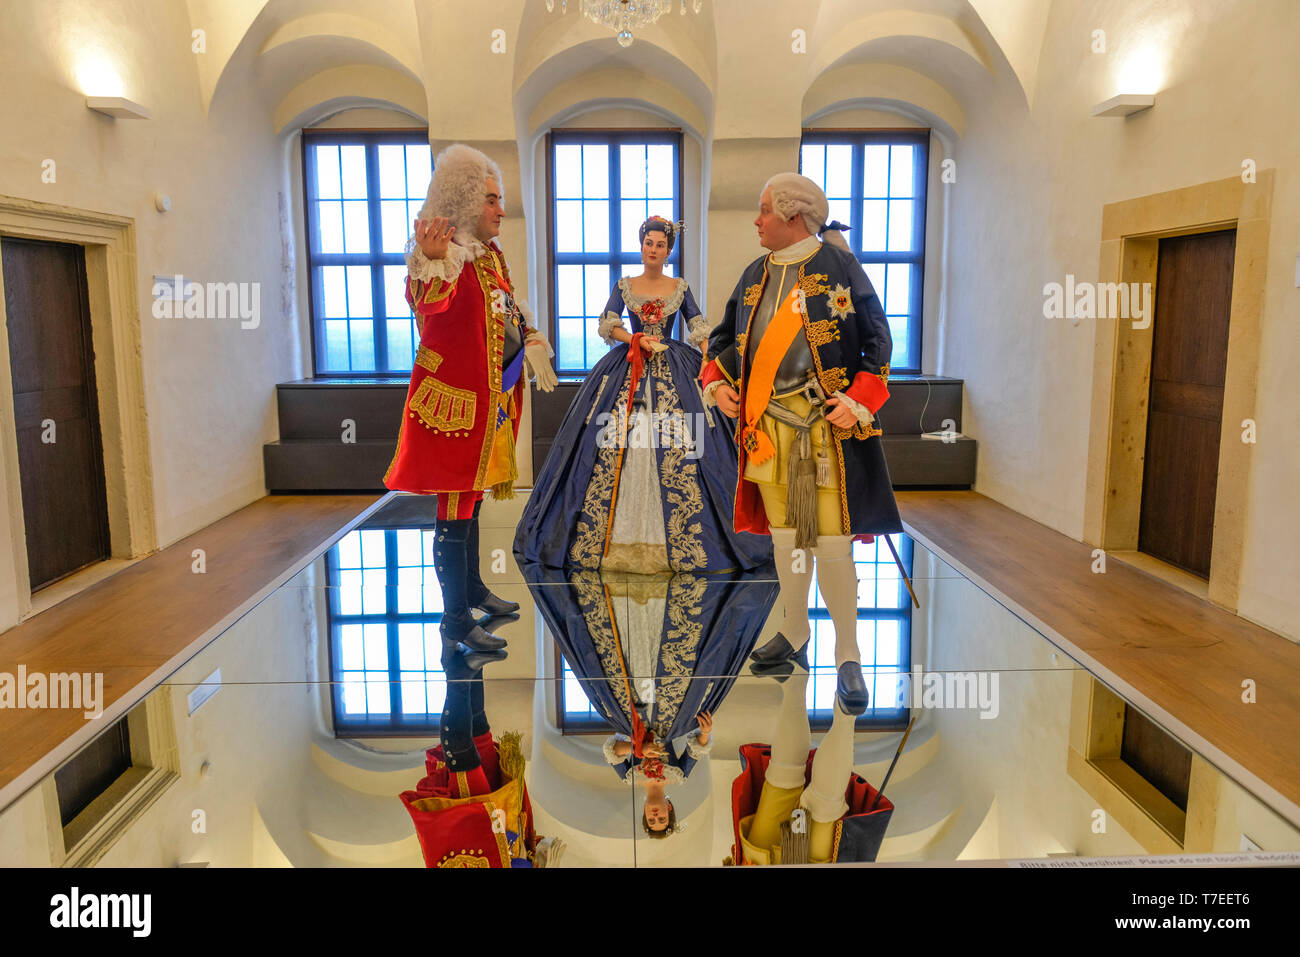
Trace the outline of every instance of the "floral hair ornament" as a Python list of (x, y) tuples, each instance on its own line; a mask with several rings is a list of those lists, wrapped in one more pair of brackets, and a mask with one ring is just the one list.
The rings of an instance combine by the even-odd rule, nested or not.
[(666, 237), (670, 253), (675, 245), (676, 238), (684, 229), (685, 225), (684, 221), (673, 222), (659, 215), (652, 215), (642, 223), (639, 232), (639, 238), (643, 243), (647, 232), (652, 230), (663, 231)]

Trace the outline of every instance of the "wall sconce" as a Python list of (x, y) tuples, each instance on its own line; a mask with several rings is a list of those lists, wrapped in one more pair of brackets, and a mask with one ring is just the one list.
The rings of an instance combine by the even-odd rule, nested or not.
[(147, 107), (120, 96), (87, 96), (85, 105), (90, 109), (116, 119), (151, 119), (151, 112)]
[(1108, 117), (1126, 117), (1150, 108), (1154, 105), (1155, 99), (1154, 94), (1120, 94), (1094, 106), (1090, 114), (1095, 117), (1103, 116)]

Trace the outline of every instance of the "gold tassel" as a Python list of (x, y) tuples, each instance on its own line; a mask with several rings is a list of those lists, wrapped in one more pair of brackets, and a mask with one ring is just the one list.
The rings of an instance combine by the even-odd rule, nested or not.
[(799, 832), (794, 831), (789, 820), (781, 823), (781, 844), (780, 849), (782, 865), (809, 864), (810, 850), (810, 835), (807, 825), (810, 821), (805, 812), (805, 827)]
[(828, 450), (830, 439), (825, 421), (819, 424), (823, 432), (823, 445), (818, 451), (816, 459), (816, 485), (821, 488), (830, 487), (832, 483), (831, 476), (831, 465)]
[(817, 540), (817, 495), (816, 468), (811, 457), (811, 445), (808, 433), (802, 432), (798, 439), (798, 455), (795, 454), (795, 442), (790, 447), (787, 474), (787, 524), (796, 530), (795, 548), (802, 549), (815, 547)]
[(496, 484), (491, 487), (491, 493), (494, 500), (504, 500), (513, 499), (515, 496), (513, 480), (507, 480)]
[(526, 763), (522, 750), (522, 733), (514, 731), (503, 731), (499, 737), (498, 742), (498, 757), (500, 769), (504, 777), (513, 780), (521, 780), (524, 774)]

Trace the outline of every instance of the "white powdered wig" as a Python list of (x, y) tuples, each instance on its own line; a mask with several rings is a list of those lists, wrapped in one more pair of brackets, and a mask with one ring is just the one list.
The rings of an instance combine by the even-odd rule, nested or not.
[(504, 187), (501, 171), (497, 163), (480, 151), (465, 144), (458, 143), (447, 147), (436, 157), (433, 174), (426, 199), (419, 214), (421, 220), (430, 220), (439, 216), (447, 218), (457, 231), (456, 241), (475, 239), (475, 230), (485, 202), (484, 184), (489, 177), (496, 180), (504, 204)]
[(825, 241), (844, 249), (850, 249), (839, 229), (826, 229), (829, 213), (829, 203), (823, 190), (810, 178), (791, 172), (774, 174), (765, 184), (764, 191), (771, 189), (773, 209), (786, 220), (800, 214), (810, 234), (818, 236)]

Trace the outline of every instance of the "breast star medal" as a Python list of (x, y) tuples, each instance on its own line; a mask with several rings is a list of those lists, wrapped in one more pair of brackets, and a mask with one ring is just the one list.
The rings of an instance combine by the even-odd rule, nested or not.
[(851, 297), (851, 292), (849, 288), (841, 284), (837, 284), (834, 289), (827, 293), (829, 308), (832, 315), (837, 319), (845, 319), (849, 313), (854, 312)]

